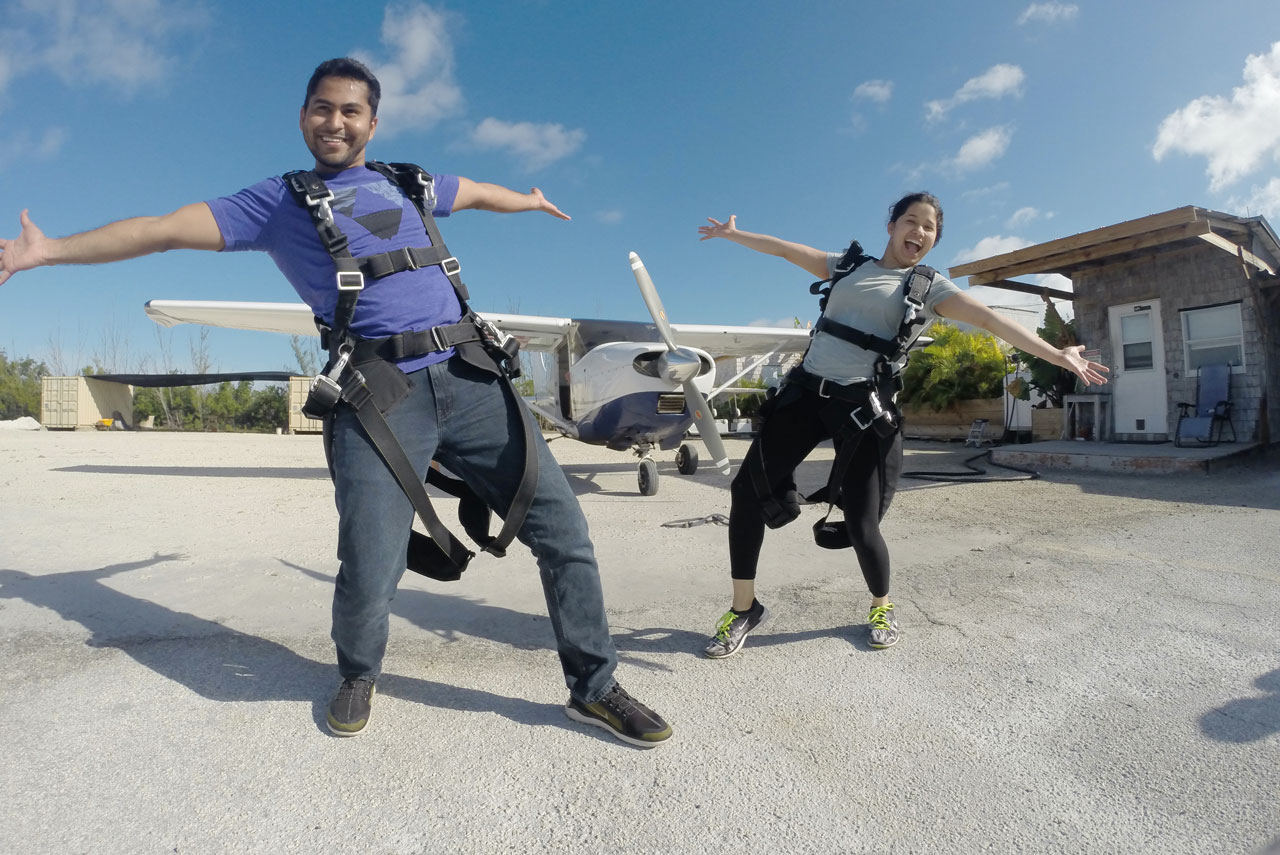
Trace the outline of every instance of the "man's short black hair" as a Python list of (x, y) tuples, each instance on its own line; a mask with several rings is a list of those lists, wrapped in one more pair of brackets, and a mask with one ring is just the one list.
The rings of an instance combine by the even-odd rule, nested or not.
[(368, 91), (368, 102), (373, 116), (377, 115), (381, 94), (380, 84), (376, 77), (363, 63), (348, 57), (327, 60), (316, 67), (308, 83), (304, 103), (304, 109), (314, 94), (321, 80), (328, 77), (356, 80), (366, 83)]

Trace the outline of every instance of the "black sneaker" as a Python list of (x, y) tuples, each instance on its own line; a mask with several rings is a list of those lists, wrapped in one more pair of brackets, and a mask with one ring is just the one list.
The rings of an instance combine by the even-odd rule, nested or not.
[(643, 748), (651, 748), (671, 737), (672, 729), (658, 714), (632, 697), (617, 683), (597, 702), (588, 705), (570, 696), (565, 708), (567, 716), (576, 721), (593, 725), (608, 730), (621, 741)]
[(704, 649), (704, 656), (715, 659), (731, 656), (741, 648), (748, 634), (768, 620), (770, 613), (757, 599), (748, 611), (740, 614), (731, 610), (727, 612), (720, 618), (715, 632)]
[(339, 736), (355, 736), (362, 732), (369, 719), (372, 699), (375, 693), (374, 678), (345, 679), (328, 707), (327, 724), (331, 732)]

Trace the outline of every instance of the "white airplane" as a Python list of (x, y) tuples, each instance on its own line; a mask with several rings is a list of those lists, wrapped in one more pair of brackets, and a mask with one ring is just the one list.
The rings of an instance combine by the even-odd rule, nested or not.
[[(633, 449), (639, 460), (636, 479), (642, 496), (658, 493), (658, 470), (651, 451), (677, 449), (676, 464), (680, 474), (693, 475), (699, 465), (696, 449), (682, 440), (694, 424), (717, 469), (728, 475), (729, 461), (707, 400), (735, 388), (732, 384), (776, 355), (804, 352), (810, 341), (809, 329), (678, 324), (670, 324), (652, 282), (637, 254), (630, 253), (630, 264), (654, 323), (482, 313), (483, 317), (520, 342), (533, 383), (533, 396), (525, 398), (531, 409), (569, 438), (618, 450)], [(144, 307), (149, 317), (165, 327), (185, 323), (303, 335), (317, 335), (311, 310), (304, 304), (247, 302), (151, 300)], [(716, 388), (714, 384), (716, 357), (757, 357), (752, 363)]]

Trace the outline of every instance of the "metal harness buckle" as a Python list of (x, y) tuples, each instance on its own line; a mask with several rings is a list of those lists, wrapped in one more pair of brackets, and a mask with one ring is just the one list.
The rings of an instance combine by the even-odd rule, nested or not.
[(430, 333), (432, 341), (435, 346), (435, 351), (445, 351), (449, 346), (442, 338), (439, 325), (434, 327), (430, 328)]
[(363, 272), (357, 271), (352, 272), (338, 272), (336, 276), (337, 282), (337, 287), (339, 291), (361, 291), (365, 288)]
[(870, 427), (876, 418), (874, 412), (871, 417), (864, 422), (860, 419), (858, 414), (864, 410), (864, 407), (860, 406), (851, 411), (850, 416), (859, 430), (864, 430)]
[(334, 220), (330, 204), (334, 197), (332, 190), (326, 189), (325, 194), (321, 196), (313, 196), (309, 193), (304, 197), (307, 205), (318, 208), (320, 212), (322, 220), (327, 223), (332, 224)]
[(824, 390), (828, 382), (828, 378), (822, 377), (818, 385), (817, 394), (822, 398), (830, 398), (832, 394)]
[(457, 258), (452, 256), (440, 262), (440, 266), (447, 276), (457, 275), (461, 271), (460, 263)]

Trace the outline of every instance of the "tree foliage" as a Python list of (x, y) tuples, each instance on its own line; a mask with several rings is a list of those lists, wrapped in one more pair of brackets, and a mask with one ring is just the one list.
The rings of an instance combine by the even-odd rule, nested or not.
[[(1075, 390), (1076, 378), (1072, 372), (1025, 352), (1015, 349), (1015, 354), (1027, 366), (1030, 373), (1029, 383), (1020, 389), (1019, 398), (1029, 401), (1032, 388), (1041, 393), (1051, 407), (1063, 407), (1063, 395), (1071, 394)], [(1063, 320), (1053, 303), (1049, 302), (1046, 308), (1044, 325), (1037, 329), (1037, 334), (1051, 345), (1061, 348), (1078, 344), (1074, 319), (1070, 321)]]
[(993, 398), (1001, 395), (1007, 368), (1005, 353), (995, 337), (983, 331), (963, 331), (952, 325), (935, 322), (924, 334), (934, 339), (933, 343), (921, 350), (914, 352), (903, 374), (903, 389), (899, 399), (905, 403), (927, 404), (937, 412), (963, 400)]
[(11, 420), (26, 417), (39, 418), (40, 413), (42, 386), (42, 378), (49, 373), (44, 363), (28, 358), (17, 360), (8, 359), (4, 351), (0, 349), (0, 420)]
[(134, 399), (134, 419), (140, 422), (153, 416), (155, 425), (177, 430), (269, 432), (286, 426), (288, 421), (287, 389), (278, 383), (255, 390), (249, 380), (234, 384), (225, 381), (211, 391), (198, 390), (194, 387), (137, 388)]

